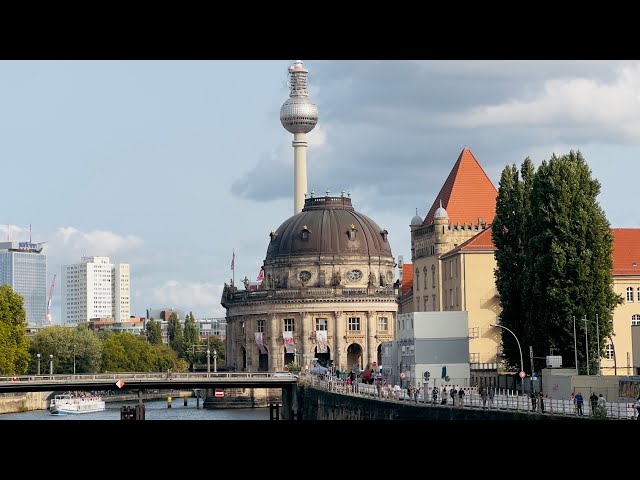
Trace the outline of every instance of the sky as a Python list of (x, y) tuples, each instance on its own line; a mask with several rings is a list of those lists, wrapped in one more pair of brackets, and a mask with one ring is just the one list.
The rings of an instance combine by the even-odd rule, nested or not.
[[(80, 262), (82, 256), (108, 256), (113, 263), (130, 263), (132, 316), (145, 316), (147, 309), (176, 308), (200, 318), (226, 316), (220, 302), (223, 285), (234, 276), (237, 285), (244, 276), (255, 281), (266, 254), (270, 233), (293, 215), (293, 136), (281, 126), (278, 111), (289, 95), (287, 69), (293, 60), (138, 60), (0, 61), (0, 147), (3, 205), (0, 211), (0, 238), (18, 241), (46, 242), (49, 284), (57, 273), (51, 309), (52, 323), (61, 323), (61, 266)], [(319, 107), (319, 123), (307, 137), (308, 189), (318, 195), (350, 192), (354, 208), (386, 229), (394, 257), (411, 262), (410, 222), (415, 213), (425, 216), (464, 146), (470, 149), (497, 189), (502, 169), (530, 157), (536, 167), (552, 156), (580, 150), (602, 188), (598, 201), (613, 228), (640, 228), (635, 197), (640, 170), (640, 61), (484, 60), (302, 60), (309, 73), (309, 99)], [(235, 272), (231, 271), (232, 251), (235, 255)]]

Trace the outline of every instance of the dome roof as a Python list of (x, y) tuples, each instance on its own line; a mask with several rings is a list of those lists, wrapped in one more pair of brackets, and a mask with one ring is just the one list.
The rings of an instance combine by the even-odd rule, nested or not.
[(412, 219), (410, 225), (421, 225), (423, 221), (423, 220), (418, 214), (418, 210), (416, 207), (416, 213), (414, 217)]
[(442, 202), (440, 199), (440, 205), (436, 210), (434, 214), (434, 219), (443, 218), (447, 218), (448, 220), (448, 214), (446, 210), (442, 207)]
[(278, 229), (270, 234), (271, 238), (267, 252), (266, 261), (282, 257), (317, 255), (356, 255), (393, 257), (387, 238), (387, 230), (381, 228), (366, 215), (356, 212), (352, 206), (351, 199), (347, 197), (330, 197), (307, 198), (302, 211), (283, 222)]

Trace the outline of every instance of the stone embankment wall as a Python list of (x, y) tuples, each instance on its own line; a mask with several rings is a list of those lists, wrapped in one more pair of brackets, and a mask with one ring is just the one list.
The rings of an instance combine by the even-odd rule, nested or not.
[(31, 393), (13, 394), (8, 394), (0, 395), (0, 414), (23, 412), (34, 410), (45, 410), (48, 408), (49, 398), (52, 392), (29, 392)]
[(298, 406), (302, 411), (302, 420), (517, 420), (558, 419), (565, 420), (569, 417), (538, 414), (529, 414), (524, 412), (458, 407), (449, 407), (417, 405), (409, 401), (403, 402), (379, 400), (374, 398), (362, 397), (341, 394), (308, 387), (298, 387)]

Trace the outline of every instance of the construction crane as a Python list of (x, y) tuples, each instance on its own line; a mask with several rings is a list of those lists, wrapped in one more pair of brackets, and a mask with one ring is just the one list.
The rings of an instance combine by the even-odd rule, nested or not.
[(46, 320), (49, 324), (51, 321), (51, 316), (50, 312), (52, 299), (54, 288), (56, 278), (56, 274), (55, 273), (51, 284), (49, 296), (47, 305), (46, 314)]

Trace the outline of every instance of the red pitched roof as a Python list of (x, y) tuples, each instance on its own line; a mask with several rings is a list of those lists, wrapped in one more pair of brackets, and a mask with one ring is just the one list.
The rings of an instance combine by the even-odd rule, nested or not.
[(442, 258), (448, 257), (455, 254), (460, 251), (466, 252), (477, 251), (495, 251), (495, 246), (492, 239), (491, 230), (491, 226), (478, 233), (478, 234), (467, 240), (442, 256)]
[(640, 275), (640, 229), (626, 228), (613, 228), (612, 231), (614, 235), (613, 250), (613, 275)]
[(412, 288), (413, 284), (413, 265), (411, 264), (403, 263), (402, 280), (402, 295), (404, 295)]
[(495, 206), (497, 194), (497, 190), (469, 149), (465, 147), (462, 151), (458, 159), (441, 189), (423, 222), (423, 226), (433, 223), (435, 210), (440, 206), (440, 201), (447, 212), (450, 224), (462, 223), (477, 224), (479, 216), (484, 223), (492, 223), (495, 213)]

